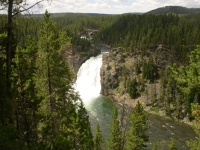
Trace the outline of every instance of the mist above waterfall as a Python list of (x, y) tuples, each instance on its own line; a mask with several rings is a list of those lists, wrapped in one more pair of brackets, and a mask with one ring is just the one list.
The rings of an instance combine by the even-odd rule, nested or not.
[(97, 98), (100, 94), (101, 87), (100, 78), (100, 69), (102, 65), (102, 54), (101, 54), (96, 57), (92, 57), (83, 64), (82, 65), (79, 70), (77, 75), (77, 79), (75, 85), (75, 89), (79, 92), (81, 99), (82, 97), (83, 102), (85, 105), (89, 105), (89, 104), (93, 99)]

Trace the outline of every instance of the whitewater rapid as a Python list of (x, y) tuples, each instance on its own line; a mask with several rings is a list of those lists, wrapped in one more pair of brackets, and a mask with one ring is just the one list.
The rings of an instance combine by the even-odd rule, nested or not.
[(102, 54), (101, 54), (96, 57), (92, 57), (85, 62), (80, 68), (77, 74), (77, 79), (75, 83), (75, 88), (78, 92), (79, 93), (82, 100), (84, 104), (85, 105), (87, 106), (93, 100), (97, 98), (100, 94), (101, 87), (100, 78), (100, 69), (102, 65)]

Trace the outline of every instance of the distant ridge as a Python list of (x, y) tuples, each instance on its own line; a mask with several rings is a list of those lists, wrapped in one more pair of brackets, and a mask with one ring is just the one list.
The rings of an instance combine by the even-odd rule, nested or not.
[(166, 7), (161, 7), (150, 11), (145, 14), (166, 14), (170, 13), (179, 14), (193, 14), (200, 13), (200, 8), (190, 8), (179, 6), (164, 6)]
[[(77, 13), (68, 12), (64, 13), (49, 13), (51, 14), (51, 18), (57, 17), (68, 16), (80, 16), (78, 17), (85, 16), (112, 16), (112, 14), (106, 14), (92, 13)], [(40, 17), (38, 18), (43, 17), (44, 14), (32, 14), (27, 16), (36, 17)]]

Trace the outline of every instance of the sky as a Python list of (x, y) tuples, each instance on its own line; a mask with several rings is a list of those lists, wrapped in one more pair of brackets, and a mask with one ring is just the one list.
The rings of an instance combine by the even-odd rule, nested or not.
[[(44, 0), (40, 8), (36, 7), (32, 9), (33, 14), (34, 13), (44, 13), (46, 9), (47, 10), (51, 13), (67, 12), (82, 13), (94, 13), (113, 14), (121, 14), (125, 13), (142, 12), (147, 12), (154, 9), (161, 7), (168, 6), (182, 6), (190, 8), (200, 8), (200, 0)], [(26, 0), (28, 5), (30, 6), (40, 0)]]
[(113, 14), (118, 14), (134, 12), (147, 12), (154, 9), (161, 7), (168, 6), (182, 6), (192, 8), (200, 8), (200, 0), (52, 0), (52, 2), (50, 3), (45, 2), (41, 11), (41, 12), (47, 9), (50, 13), (61, 12), (69, 12), (90, 13), (94, 13)]

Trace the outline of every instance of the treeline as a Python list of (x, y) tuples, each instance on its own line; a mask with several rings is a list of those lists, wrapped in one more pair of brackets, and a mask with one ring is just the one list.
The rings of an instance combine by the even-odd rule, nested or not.
[(200, 44), (200, 36), (199, 32), (200, 26), (200, 19), (199, 14), (191, 15), (187, 15), (181, 16), (172, 14), (156, 15), (138, 15), (122, 15), (114, 21), (112, 25), (108, 26), (101, 26), (97, 37), (99, 38), (107, 44), (112, 45), (112, 47), (117, 47), (122, 46), (126, 48), (131, 52), (133, 52), (136, 50), (140, 50), (145, 52), (146, 50), (151, 49), (155, 46), (161, 44), (167, 47), (170, 51), (171, 55), (174, 55), (174, 59), (180, 62), (185, 62), (186, 59), (188, 59), (188, 50), (194, 49), (196, 45)]
[[(27, 35), (19, 44), (17, 39), (12, 39), (11, 67), (9, 78), (7, 78), (7, 55), (2, 54), (0, 58), (0, 86), (2, 90), (0, 90), (0, 148), (4, 150), (11, 149), (43, 149), (69, 149), (84, 150), (111, 149), (115, 150), (132, 149), (139, 149), (147, 146), (145, 144), (148, 140), (146, 133), (148, 126), (146, 125), (147, 115), (139, 102), (130, 115), (131, 125), (130, 129), (126, 129), (126, 126), (119, 121), (118, 112), (117, 108), (114, 109), (113, 114), (112, 124), (110, 128), (110, 135), (108, 143), (104, 141), (99, 126), (97, 126), (96, 134), (92, 136), (91, 128), (88, 115), (78, 94), (74, 91), (73, 87), (74, 75), (68, 65), (63, 59), (60, 52), (69, 48), (71, 38), (66, 35), (66, 31), (58, 30), (55, 22), (50, 19), (50, 15), (47, 10), (37, 29), (36, 35)], [(4, 41), (7, 41), (7, 34), (2, 29), (1, 34), (1, 48), (4, 48)], [(16, 28), (13, 28), (13, 36), (18, 34)], [(128, 122), (124, 115), (125, 122)]]
[(189, 64), (186, 66), (177, 67), (179, 66), (176, 64), (171, 65), (166, 68), (165, 72), (162, 72), (161, 83), (161, 96), (159, 100), (160, 102), (159, 103), (166, 106), (165, 107), (166, 111), (168, 115), (174, 114), (175, 117), (179, 119), (183, 119), (187, 116), (189, 119), (193, 119), (192, 112), (192, 106), (191, 108), (192, 103), (195, 103), (200, 104), (200, 88), (199, 81), (200, 73), (199, 75), (200, 64), (199, 66), (200, 60), (199, 61), (200, 55), (200, 47), (198, 46), (197, 45), (196, 49), (191, 52), (190, 57)]
[[(130, 54), (124, 57), (131, 55), (136, 54), (137, 58), (136, 62), (132, 65), (132, 69), (124, 68), (122, 72), (124, 89), (134, 99), (145, 93), (152, 102), (147, 102), (153, 106), (157, 106), (165, 109), (167, 115), (180, 119), (182, 119), (187, 116), (192, 119), (191, 103), (195, 102), (200, 103), (199, 90), (192, 90), (186, 99), (185, 94), (181, 94), (177, 87), (181, 86), (175, 80), (167, 67), (170, 64), (176, 63), (178, 67), (189, 64), (191, 60), (190, 59), (190, 54), (192, 50), (196, 49), (196, 46), (200, 44), (200, 14), (188, 15), (179, 15), (171, 14), (155, 15), (149, 14), (139, 15), (135, 14), (133, 15), (120, 15), (111, 25), (106, 27), (102, 26), (95, 38), (99, 38), (107, 44), (112, 45), (112, 47), (123, 47), (126, 52)], [(166, 59), (163, 57), (168, 57), (167, 63), (163, 66), (159, 66), (158, 62), (158, 50), (167, 53), (160, 59)], [(157, 85), (159, 89), (155, 87), (158, 80)], [(195, 72), (199, 72), (198, 68)], [(146, 90), (151, 89), (151, 92)], [(198, 73), (195, 74), (198, 76)], [(198, 77), (192, 76), (196, 78)]]
[[(200, 26), (200, 18), (198, 14), (190, 15), (162, 14), (164, 15), (142, 14), (123, 14), (125, 15), (103, 16), (63, 16), (51, 18), (57, 23), (58, 30), (65, 29), (72, 38), (72, 44), (79, 46), (83, 46), (83, 51), (85, 51), (91, 46), (91, 42), (85, 45), (83, 44), (87, 41), (79, 38), (82, 32), (83, 32), (87, 29), (97, 29), (100, 31), (93, 37), (93, 42), (103, 42), (114, 47), (122, 46), (126, 48), (131, 52), (137, 50), (141, 50), (145, 55), (146, 50), (153, 49), (157, 45), (161, 44), (170, 50), (170, 55), (173, 55), (173, 62), (180, 62), (184, 63), (188, 58), (188, 52), (195, 48), (200, 42), (200, 36), (199, 32)], [(20, 16), (16, 19), (19, 26), (18, 35), (17, 39), (21, 40), (24, 39), (22, 35), (27, 35), (31, 34), (36, 35), (41, 18), (31, 18)], [(2, 24), (6, 22), (4, 17), (0, 17)]]
[[(169, 70), (168, 67), (160, 67), (157, 63), (157, 55), (155, 50), (160, 46), (162, 50), (167, 50), (167, 54), (170, 58), (168, 64), (176, 63), (177, 66), (194, 64), (191, 59), (191, 57), (198, 57), (197, 52), (193, 55), (194, 51), (190, 56), (190, 52), (196, 48), (196, 46), (200, 44), (200, 14), (188, 15), (177, 15), (173, 14), (153, 15), (143, 14), (145, 15), (132, 14), (134, 15), (118, 15), (114, 16), (92, 17), (79, 18), (80, 20), (71, 21), (72, 24), (67, 26), (65, 30), (71, 31), (76, 35), (88, 28), (99, 29), (98, 33), (94, 36), (94, 40), (103, 42), (114, 47), (124, 47), (128, 53), (140, 52), (141, 54), (138, 58), (136, 63), (133, 66), (133, 74), (128, 75), (132, 77), (125, 77), (126, 79), (125, 87), (131, 98), (135, 99), (146, 92), (149, 105), (164, 109), (167, 115), (180, 119), (187, 117), (193, 121), (195, 115), (192, 113), (199, 109), (193, 107), (193, 103), (200, 104), (200, 92), (198, 87), (199, 77), (199, 68), (197, 67), (188, 73), (192, 76), (190, 78), (186, 76), (186, 80), (182, 86), (182, 90), (186, 88), (188, 83), (187, 79), (196, 79), (194, 88), (187, 88), (188, 93), (187, 94), (180, 90), (180, 83), (177, 81), (180, 76), (185, 70), (176, 74), (177, 75), (176, 79), (174, 78), (173, 71)], [(65, 23), (61, 21), (66, 19), (57, 18), (56, 22), (64, 27)], [(149, 84), (151, 91), (147, 91), (146, 83)], [(156, 86), (157, 80), (160, 80), (159, 84), (160, 90)], [(124, 71), (126, 75), (126, 67)], [(196, 51), (200, 50), (198, 47)], [(196, 66), (199, 66), (197, 62)]]
[[(177, 118), (182, 118), (188, 114), (190, 118), (194, 118), (199, 126), (199, 105), (192, 105), (193, 102), (200, 103), (199, 80), (199, 47), (193, 52), (189, 60), (188, 54), (192, 50), (200, 43), (200, 19), (199, 15), (194, 15), (180, 16), (172, 14), (164, 15), (127, 15), (83, 17), (61, 17), (50, 19), (50, 15), (47, 11), (44, 18), (29, 18), (22, 16), (15, 16), (14, 20), (11, 24), (7, 24), (7, 16), (0, 15), (0, 88), (0, 149), (7, 149), (50, 149), (104, 149), (108, 146), (102, 146), (102, 137), (98, 126), (97, 131), (93, 139), (87, 113), (79, 96), (75, 93), (72, 85), (74, 77), (68, 65), (65, 63), (60, 55), (60, 51), (68, 49), (71, 43), (77, 46), (81, 45), (84, 47), (81, 51), (86, 52), (91, 45), (90, 41), (85, 41), (80, 38), (80, 33), (89, 28), (98, 29), (99, 31), (94, 37), (95, 41), (102, 41), (114, 47), (119, 46), (125, 47), (127, 51), (131, 53), (139, 50), (142, 55), (137, 64), (133, 65), (133, 70), (139, 77), (135, 77), (127, 78), (125, 85), (129, 94), (133, 99), (138, 97), (145, 89), (145, 83), (149, 81), (151, 84), (161, 77), (161, 97), (155, 96), (152, 104), (163, 106), (168, 114), (176, 113)], [(111, 127), (108, 147), (113, 150), (132, 149), (140, 149), (144, 147), (148, 138), (145, 134), (147, 117), (143, 110), (142, 106), (138, 104), (131, 114), (129, 119), (131, 124), (130, 131), (124, 132), (125, 131), (118, 118), (117, 110), (113, 111), (113, 119)], [(156, 45), (161, 45), (169, 50), (173, 58), (172, 62), (178, 62), (178, 64), (188, 64), (180, 70), (176, 65), (160, 70), (155, 62), (155, 57), (149, 57), (149, 50), (153, 49)], [(195, 149), (199, 143), (197, 140), (189, 143), (190, 147)]]
[[(199, 137), (198, 124), (200, 124), (199, 119), (200, 90), (199, 85), (199, 52), (200, 36), (200, 19), (199, 14), (191, 15), (177, 15), (173, 14), (155, 15), (146, 15), (125, 15), (119, 16), (111, 25), (106, 27), (102, 26), (96, 36), (106, 43), (114, 47), (123, 47), (122, 53), (123, 57), (128, 57), (131, 55), (136, 55), (135, 61), (132, 65), (132, 68), (128, 69), (125, 66), (122, 70), (122, 82), (125, 90), (120, 92), (127, 92), (132, 99), (136, 99), (141, 95), (146, 95), (146, 103), (152, 107), (152, 109), (163, 109), (165, 113), (173, 118), (182, 120), (187, 117), (191, 120), (195, 119), (196, 132)], [(157, 50), (167, 53), (163, 56), (170, 58), (164, 66), (159, 66), (157, 60), (158, 55)], [(199, 143), (199, 138), (193, 143), (193, 149), (197, 148)], [(177, 64), (168, 67), (167, 65), (175, 63)]]
[[(74, 92), (73, 85), (74, 76), (69, 67), (60, 54), (60, 50), (67, 49), (70, 44), (70, 38), (67, 36), (65, 31), (57, 31), (56, 24), (49, 18), (50, 14), (46, 12), (44, 17), (39, 26), (36, 38), (32, 36), (26, 36), (26, 40), (23, 41), (23, 44), (16, 44), (14, 55), (12, 58), (11, 68), (9, 79), (6, 78), (7, 74), (6, 63), (5, 57), (0, 57), (0, 65), (1, 70), (0, 75), (1, 78), (0, 83), (1, 87), (0, 100), (0, 147), (2, 150), (13, 149), (92, 149), (93, 145), (93, 138), (90, 126), (88, 115), (78, 94)], [(4, 43), (0, 43), (2, 47)]]

